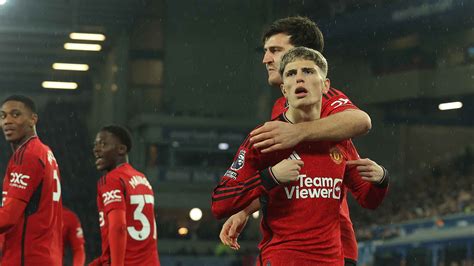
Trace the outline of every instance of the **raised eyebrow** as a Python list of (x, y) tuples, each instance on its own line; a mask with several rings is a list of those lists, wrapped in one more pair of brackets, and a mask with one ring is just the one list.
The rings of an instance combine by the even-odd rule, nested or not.
[(295, 73), (298, 71), (295, 69), (291, 69), (287, 70), (284, 74), (286, 75)]
[(9, 112), (10, 114), (14, 113), (18, 113), (22, 114), (22, 111), (18, 109), (13, 109)]
[(2, 114), (6, 114), (19, 113), (21, 114), (21, 111), (17, 109), (14, 109), (9, 112), (3, 111), (5, 110), (0, 110), (1, 115)]

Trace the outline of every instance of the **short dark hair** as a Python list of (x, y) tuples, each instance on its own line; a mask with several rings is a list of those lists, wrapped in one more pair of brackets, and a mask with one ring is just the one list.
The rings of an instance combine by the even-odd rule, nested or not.
[(3, 100), (2, 105), (7, 102), (10, 101), (15, 101), (22, 102), (31, 112), (36, 114), (37, 112), (36, 105), (34, 101), (30, 98), (26, 96), (22, 95), (12, 95)]
[(107, 132), (111, 133), (112, 134), (119, 139), (120, 142), (127, 147), (127, 153), (131, 151), (132, 145), (132, 138), (130, 133), (129, 130), (122, 126), (118, 125), (108, 125), (103, 127), (102, 127), (100, 131)]
[(293, 46), (297, 47), (302, 46), (306, 47), (311, 48), (320, 52), (323, 52), (324, 46), (324, 38), (322, 33), (316, 23), (307, 17), (295, 16), (280, 19), (273, 22), (264, 33), (262, 37), (262, 41), (263, 45), (271, 36), (281, 33), (286, 34), (290, 36), (290, 42)]

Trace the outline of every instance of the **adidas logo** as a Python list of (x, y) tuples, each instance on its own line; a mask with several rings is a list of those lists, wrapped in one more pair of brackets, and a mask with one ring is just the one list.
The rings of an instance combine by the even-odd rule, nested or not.
[(288, 158), (288, 159), (293, 160), (301, 160), (301, 157), (295, 152), (297, 151), (293, 151), (292, 153)]

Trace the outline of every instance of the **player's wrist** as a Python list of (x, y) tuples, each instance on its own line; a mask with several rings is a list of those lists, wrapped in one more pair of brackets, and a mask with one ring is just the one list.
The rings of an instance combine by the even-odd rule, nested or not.
[(255, 204), (250, 204), (250, 205), (246, 207), (246, 208), (241, 211), (246, 217), (247, 215), (247, 218), (256, 211), (260, 209), (260, 206)]
[(246, 208), (240, 212), (239, 211), (239, 215), (243, 218), (247, 218), (255, 211), (251, 208), (248, 207)]
[(260, 175), (262, 180), (262, 184), (264, 188), (268, 191), (279, 185), (280, 183), (275, 176), (272, 170), (272, 167), (269, 167), (260, 172)]
[(383, 169), (383, 174), (382, 178), (374, 185), (380, 188), (386, 188), (388, 186), (389, 182), (389, 174), (387, 169), (381, 165), (379, 166)]

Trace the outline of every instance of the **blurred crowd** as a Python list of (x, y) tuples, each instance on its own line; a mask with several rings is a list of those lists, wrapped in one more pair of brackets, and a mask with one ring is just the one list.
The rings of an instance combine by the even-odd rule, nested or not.
[(464, 153), (448, 161), (440, 163), (432, 168), (432, 173), (418, 178), (413, 178), (407, 183), (392, 182), (389, 194), (385, 201), (379, 209), (373, 212), (361, 209), (354, 201), (350, 203), (351, 216), (354, 224), (357, 237), (359, 241), (367, 240), (375, 238), (388, 238), (398, 236), (400, 232), (394, 227), (388, 227), (381, 233), (374, 230), (377, 226), (401, 223), (423, 219), (432, 219), (438, 227), (444, 225), (442, 217), (453, 214), (474, 214), (474, 178), (473, 155), (471, 149), (467, 148)]

